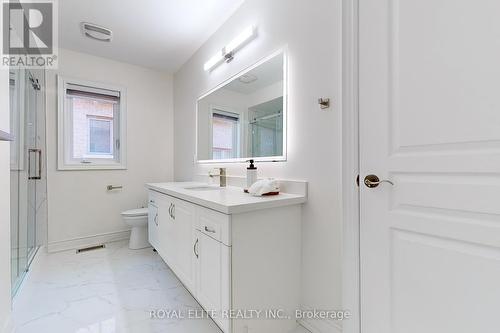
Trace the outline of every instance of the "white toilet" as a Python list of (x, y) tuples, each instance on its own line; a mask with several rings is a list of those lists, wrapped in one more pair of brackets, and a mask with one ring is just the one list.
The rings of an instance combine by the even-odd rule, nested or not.
[(134, 209), (125, 211), (121, 213), (125, 223), (132, 227), (131, 232), (129, 244), (129, 249), (140, 249), (150, 247), (148, 240), (148, 208), (141, 208), (139, 209)]

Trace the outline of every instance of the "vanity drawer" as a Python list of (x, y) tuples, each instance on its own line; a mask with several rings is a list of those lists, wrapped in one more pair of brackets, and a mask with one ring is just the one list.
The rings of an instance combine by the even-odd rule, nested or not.
[(206, 235), (219, 241), (226, 245), (230, 246), (230, 215), (223, 214), (203, 207), (197, 206), (197, 210), (196, 227), (199, 231)]

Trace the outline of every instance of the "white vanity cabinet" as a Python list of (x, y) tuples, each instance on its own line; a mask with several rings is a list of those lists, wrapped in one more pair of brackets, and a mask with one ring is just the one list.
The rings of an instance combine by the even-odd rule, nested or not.
[[(154, 191), (150, 191), (149, 208), (150, 216), (148, 217), (150, 221), (148, 233), (150, 243), (179, 278), (190, 292), (194, 292), (196, 287), (193, 246), (193, 240), (196, 236), (196, 231), (194, 227), (195, 217), (195, 206), (186, 202)], [(154, 223), (155, 218), (151, 218), (151, 214), (157, 214), (156, 223)]]
[[(150, 242), (181, 281), (213, 319), (224, 333), (245, 333), (249, 332), (270, 333), (286, 333), (296, 326), (294, 315), (299, 306), (301, 239), (301, 203), (306, 199), (283, 195), (283, 202), (279, 202), (275, 199), (262, 199), (248, 198), (235, 189), (220, 190), (219, 197), (227, 199), (231, 193), (263, 206), (242, 207), (237, 200), (225, 211), (221, 212), (222, 208), (172, 190), (173, 185), (165, 189), (148, 183), (150, 195), (150, 214), (158, 215), (158, 223), (150, 216), (149, 232)], [(260, 311), (259, 318), (255, 317), (256, 312), (249, 311)], [(279, 315), (280, 319), (270, 318)]]

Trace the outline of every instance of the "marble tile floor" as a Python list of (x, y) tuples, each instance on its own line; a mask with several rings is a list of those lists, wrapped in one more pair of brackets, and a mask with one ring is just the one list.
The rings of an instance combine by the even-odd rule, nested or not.
[[(12, 318), (15, 333), (152, 333), (158, 332), (177, 333), (221, 333), (218, 327), (209, 319), (150, 319), (150, 311), (159, 309), (175, 310), (186, 314), (188, 310), (202, 309), (158, 255), (151, 248), (140, 250), (129, 250), (126, 242), (110, 243), (103, 249), (77, 254), (73, 251), (46, 254), (43, 250), (39, 252), (24, 283), (14, 300)], [(308, 333), (305, 329), (299, 328), (292, 333)]]

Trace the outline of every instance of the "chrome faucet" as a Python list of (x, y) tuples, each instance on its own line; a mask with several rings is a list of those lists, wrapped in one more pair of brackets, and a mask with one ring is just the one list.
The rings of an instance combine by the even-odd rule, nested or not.
[(219, 174), (212, 174), (209, 170), (209, 176), (210, 178), (219, 177), (219, 181), (220, 187), (226, 187), (226, 168), (215, 168), (215, 170), (219, 170)]

